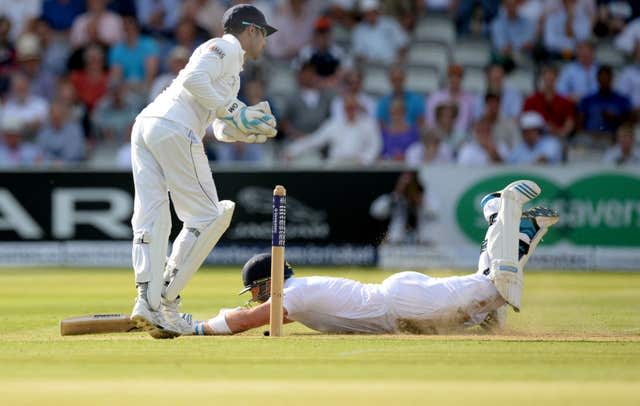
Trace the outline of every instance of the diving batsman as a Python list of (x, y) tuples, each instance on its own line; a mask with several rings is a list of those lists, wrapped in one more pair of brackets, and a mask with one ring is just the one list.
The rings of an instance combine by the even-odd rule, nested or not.
[[(489, 194), (482, 199), (481, 205), (488, 227), (479, 258), (477, 272), (471, 275), (436, 278), (416, 272), (403, 272), (392, 275), (379, 284), (365, 284), (351, 279), (317, 276), (296, 278), (290, 264), (285, 264), (285, 276), (283, 308), (285, 322), (299, 322), (314, 330), (325, 333), (351, 333), (382, 334), (405, 333), (428, 334), (450, 332), (477, 325), (490, 329), (504, 327), (507, 307), (520, 311), (523, 285), (523, 268), (548, 230), (559, 218), (554, 210), (538, 207), (523, 212), (523, 205), (538, 196), (542, 192), (537, 184), (526, 179), (510, 183), (501, 191)], [(241, 294), (250, 290), (255, 307), (244, 309), (224, 309), (208, 321), (193, 321), (191, 315), (183, 313), (183, 319), (190, 324), (194, 335), (223, 335), (234, 334), (269, 324), (269, 304), (270, 254), (259, 254), (250, 259), (243, 268), (242, 276), (245, 287)]]

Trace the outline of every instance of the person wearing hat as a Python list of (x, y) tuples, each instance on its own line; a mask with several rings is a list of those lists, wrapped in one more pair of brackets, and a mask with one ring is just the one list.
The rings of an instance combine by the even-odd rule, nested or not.
[(16, 54), (18, 63), (18, 67), (23, 73), (27, 75), (31, 84), (31, 88), (33, 93), (47, 100), (52, 100), (55, 95), (57, 83), (57, 77), (42, 66), (42, 58), (44, 51), (39, 37), (34, 34), (28, 33), (18, 38), (16, 45)]
[(177, 45), (170, 50), (167, 63), (169, 71), (155, 78), (151, 86), (149, 93), (149, 102), (151, 102), (164, 90), (168, 87), (186, 65), (189, 59), (190, 53), (189, 49), (183, 46)]
[(407, 33), (398, 22), (393, 17), (381, 15), (379, 0), (360, 0), (359, 7), (363, 17), (361, 22), (356, 25), (352, 32), (352, 51), (358, 62), (375, 62), (387, 65), (403, 60), (409, 45), (410, 39)]
[(310, 43), (304, 46), (297, 55), (295, 63), (298, 67), (309, 60), (316, 68), (316, 72), (319, 78), (328, 86), (336, 84), (340, 71), (344, 69), (345, 64), (349, 64), (348, 58), (345, 50), (334, 42), (332, 36), (332, 24), (330, 19), (326, 16), (322, 16), (315, 21), (313, 35)]
[[(247, 106), (237, 99), (240, 86), (240, 76), (245, 60), (261, 57), (268, 36), (277, 31), (266, 20), (262, 12), (252, 5), (242, 4), (229, 8), (223, 16), (224, 36), (203, 42), (191, 55), (187, 64), (169, 86), (137, 116), (131, 133), (132, 163), (135, 190), (134, 211), (132, 219), (133, 233), (132, 257), (138, 296), (131, 315), (136, 324), (156, 338), (171, 338), (191, 329), (179, 316), (180, 294), (229, 225), (235, 204), (231, 201), (219, 201), (202, 140), (208, 127), (212, 125), (215, 137), (222, 142), (263, 142), (276, 135), (276, 123), (268, 103), (264, 101), (253, 106)], [(167, 245), (171, 227), (171, 218), (169, 208), (169, 190), (171, 200), (183, 227), (173, 244), (173, 249), (167, 259)]]
[(0, 123), (0, 168), (32, 167), (42, 162), (42, 151), (35, 145), (24, 140), (24, 133), (21, 122), (15, 118), (11, 116), (4, 115)]
[(507, 161), (513, 164), (557, 164), (561, 163), (562, 157), (562, 146), (556, 137), (545, 134), (545, 122), (543, 117), (537, 111), (525, 111), (520, 118), (520, 127), (522, 135), (522, 141), (512, 149)]
[[(286, 262), (284, 270), (283, 308), (284, 322), (298, 322), (314, 330), (325, 333), (391, 334), (395, 333), (434, 334), (457, 331), (467, 327), (479, 325), (488, 328), (503, 327), (506, 319), (506, 303), (520, 311), (523, 269), (547, 230), (560, 219), (554, 210), (538, 207), (522, 212), (522, 205), (539, 195), (541, 190), (533, 181), (521, 180), (511, 183), (504, 190), (486, 195), (481, 204), (484, 215), (489, 225), (485, 242), (479, 258), (477, 272), (469, 275), (438, 278), (415, 272), (402, 272), (394, 274), (378, 284), (367, 284), (351, 279), (324, 276), (296, 277), (293, 268)], [(253, 256), (242, 268), (243, 289), (240, 293), (251, 292), (250, 304), (254, 301), (258, 306), (247, 308), (223, 309), (214, 317), (205, 321), (194, 321), (190, 314), (183, 314), (185, 321), (191, 321), (193, 335), (225, 335), (234, 334), (268, 324), (270, 313), (270, 273), (271, 255), (264, 253)], [(517, 272), (520, 284), (510, 285), (503, 278), (502, 272), (512, 274)], [(507, 244), (511, 249), (501, 249)]]

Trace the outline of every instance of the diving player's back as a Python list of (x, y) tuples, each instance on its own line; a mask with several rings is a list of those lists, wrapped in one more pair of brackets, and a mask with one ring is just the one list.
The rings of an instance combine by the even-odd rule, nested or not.
[(284, 307), (287, 312), (287, 319), (297, 321), (314, 330), (329, 333), (391, 333), (395, 331), (394, 325), (389, 313), (384, 292), (380, 284), (367, 284), (344, 278), (315, 276), (298, 278), (294, 277), (286, 280), (284, 292)]

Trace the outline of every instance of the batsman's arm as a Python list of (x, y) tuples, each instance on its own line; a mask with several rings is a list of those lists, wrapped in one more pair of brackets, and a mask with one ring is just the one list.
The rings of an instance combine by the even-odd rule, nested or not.
[[(230, 332), (225, 332), (217, 331), (210, 326), (215, 323), (207, 322), (205, 326), (205, 335), (235, 334), (269, 324), (270, 311), (269, 306), (270, 302), (266, 302), (249, 309), (234, 310), (224, 314), (220, 314), (215, 317), (223, 317)], [(292, 321), (286, 320), (287, 313), (287, 309), (283, 307), (284, 323), (289, 323)]]

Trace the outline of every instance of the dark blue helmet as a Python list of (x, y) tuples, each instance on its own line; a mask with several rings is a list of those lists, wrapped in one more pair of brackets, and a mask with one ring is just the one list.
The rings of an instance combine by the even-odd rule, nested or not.
[(229, 33), (242, 32), (247, 26), (252, 25), (256, 26), (263, 30), (266, 37), (277, 31), (277, 29), (267, 24), (264, 14), (259, 9), (252, 5), (246, 4), (239, 4), (228, 9), (224, 14), (222, 20), (223, 29), (225, 33)]
[[(271, 253), (262, 253), (255, 255), (246, 262), (242, 270), (242, 278), (244, 286), (244, 289), (240, 291), (240, 295), (258, 286), (266, 287), (269, 283), (271, 276)], [(292, 267), (285, 261), (284, 272), (284, 278), (285, 280), (291, 277), (294, 273)], [(269, 292), (267, 290), (267, 295), (265, 301), (268, 297)]]

